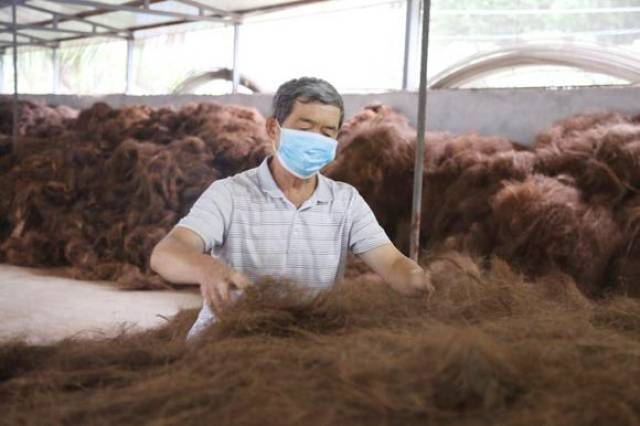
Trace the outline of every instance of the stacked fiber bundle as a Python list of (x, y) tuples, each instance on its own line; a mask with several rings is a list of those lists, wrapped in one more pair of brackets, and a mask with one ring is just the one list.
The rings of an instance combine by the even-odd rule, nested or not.
[(9, 263), (32, 266), (70, 266), (69, 275), (80, 278), (115, 280), (123, 288), (158, 288), (168, 285), (149, 270), (148, 259), (152, 248), (188, 210), (197, 197), (216, 179), (257, 165), (269, 150), (263, 119), (255, 110), (217, 105), (189, 105), (178, 111), (163, 109), (154, 111), (147, 107), (112, 108), (105, 104), (99, 103), (83, 111), (62, 137), (30, 140), (22, 139), (12, 154), (1, 159), (4, 185), (1, 190), (0, 257)]
[(52, 346), (27, 346), (19, 342), (0, 345), (0, 424), (155, 424), (278, 425), (377, 424), (466, 425), (637, 425), (640, 421), (640, 362), (640, 301), (627, 298), (593, 302), (583, 297), (569, 276), (557, 274), (526, 282), (504, 262), (493, 258), (486, 268), (457, 253), (441, 253), (428, 261), (437, 291), (430, 300), (405, 298), (369, 280), (351, 280), (313, 297), (284, 282), (263, 281), (251, 289), (190, 347), (183, 340), (196, 312), (186, 310), (161, 329), (105, 340), (80, 341), (68, 340)]
[[(65, 106), (50, 107), (43, 103), (27, 101), (18, 101), (19, 120), (18, 125), (18, 136), (45, 137), (56, 137), (64, 133), (66, 129), (78, 117), (78, 111)], [(9, 97), (4, 96), (0, 96), (0, 134), (8, 135), (12, 135), (13, 121), (13, 105)]]
[[(611, 246), (617, 245), (617, 251), (606, 266), (610, 270), (607, 284), (624, 293), (636, 296), (640, 295), (640, 244), (639, 237), (640, 215), (640, 116), (634, 118), (612, 113), (578, 116), (561, 121), (549, 130), (540, 134), (536, 141), (537, 171), (561, 179), (569, 179), (579, 191), (581, 200), (591, 206), (597, 218), (591, 218), (593, 230), (602, 235), (602, 241), (610, 240), (607, 244)], [(591, 262), (603, 247), (591, 247), (593, 257), (586, 258), (585, 263)], [(615, 233), (610, 222), (615, 222), (617, 229)]]

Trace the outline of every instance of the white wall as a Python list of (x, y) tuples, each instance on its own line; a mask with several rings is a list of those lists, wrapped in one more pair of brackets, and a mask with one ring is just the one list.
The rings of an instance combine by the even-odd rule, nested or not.
[[(640, 114), (640, 87), (590, 87), (569, 89), (492, 89), (470, 90), (438, 90), (429, 92), (427, 115), (427, 127), (429, 131), (448, 131), (456, 134), (474, 132), (484, 135), (504, 136), (518, 142), (527, 144), (532, 142), (537, 132), (549, 126), (555, 121), (581, 112), (614, 111), (635, 115)], [(264, 115), (269, 114), (271, 94), (248, 95), (201, 96), (193, 95), (130, 96), (122, 95), (90, 96), (62, 95), (21, 95), (20, 98), (47, 102), (54, 105), (65, 105), (79, 109), (86, 108), (95, 102), (102, 101), (116, 107), (127, 105), (171, 106), (178, 107), (189, 102), (217, 102), (255, 107)], [(417, 92), (393, 92), (381, 94), (344, 95), (347, 119), (369, 104), (379, 102), (390, 106), (409, 117), (415, 126), (417, 113)]]

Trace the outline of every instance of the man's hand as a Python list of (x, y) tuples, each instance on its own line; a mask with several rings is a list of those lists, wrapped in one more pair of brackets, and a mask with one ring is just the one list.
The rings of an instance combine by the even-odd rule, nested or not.
[(208, 254), (203, 253), (205, 245), (200, 236), (187, 228), (176, 227), (155, 246), (150, 259), (151, 268), (172, 283), (181, 284), (199, 284), (202, 295), (208, 305), (213, 307), (218, 313), (231, 299), (231, 291), (236, 290), (243, 290), (252, 283), (245, 275), (235, 271), (224, 263)]
[(430, 274), (422, 269), (417, 263), (403, 255), (393, 244), (387, 244), (365, 252), (359, 256), (364, 260), (364, 262), (383, 278), (393, 289), (405, 295), (410, 296), (426, 295), (427, 299), (431, 297), (435, 290), (431, 282)]
[(418, 267), (418, 268), (411, 270), (407, 284), (409, 291), (414, 294), (426, 295), (427, 300), (429, 300), (435, 291), (434, 287), (431, 280), (431, 276), (429, 272), (422, 269), (423, 268)]
[(221, 312), (232, 300), (232, 291), (239, 290), (244, 290), (252, 284), (249, 278), (245, 275), (232, 269), (227, 265), (214, 259), (207, 255), (203, 255), (202, 260), (198, 269), (198, 274), (201, 293), (206, 303), (217, 313)]

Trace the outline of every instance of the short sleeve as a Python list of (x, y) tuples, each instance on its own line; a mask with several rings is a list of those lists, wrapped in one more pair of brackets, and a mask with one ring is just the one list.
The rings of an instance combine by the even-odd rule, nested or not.
[(199, 235), (205, 243), (205, 250), (209, 252), (215, 247), (220, 246), (224, 243), (226, 232), (229, 228), (233, 206), (232, 194), (228, 186), (227, 179), (214, 181), (208, 188), (196, 201), (191, 208), (189, 213), (178, 222), (176, 226), (187, 228)]
[(372, 211), (366, 202), (354, 187), (355, 193), (351, 208), (351, 221), (349, 235), (349, 249), (355, 254), (361, 254), (373, 249), (391, 242), (384, 230), (379, 224)]

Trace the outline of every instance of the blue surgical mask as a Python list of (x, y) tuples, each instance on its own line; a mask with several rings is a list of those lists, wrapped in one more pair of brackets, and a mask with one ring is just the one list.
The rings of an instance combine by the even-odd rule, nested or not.
[(281, 128), (280, 131), (279, 147), (276, 154), (278, 159), (285, 169), (298, 178), (305, 179), (312, 177), (335, 158), (337, 144), (336, 140), (313, 132), (297, 130), (285, 128)]

